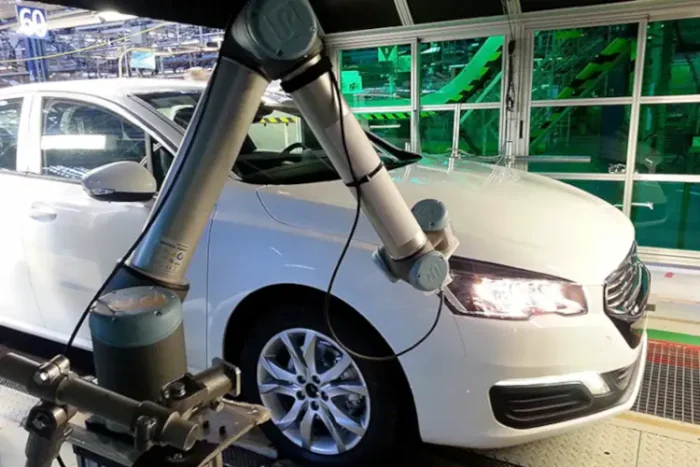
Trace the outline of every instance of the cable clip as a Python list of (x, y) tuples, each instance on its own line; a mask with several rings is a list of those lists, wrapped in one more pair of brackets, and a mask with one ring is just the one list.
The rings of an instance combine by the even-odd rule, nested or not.
[(378, 173), (379, 173), (384, 166), (383, 162), (380, 161), (377, 167), (369, 173), (362, 177), (358, 179), (356, 179), (351, 182), (345, 183), (346, 186), (352, 188), (357, 188), (363, 184), (367, 183)]

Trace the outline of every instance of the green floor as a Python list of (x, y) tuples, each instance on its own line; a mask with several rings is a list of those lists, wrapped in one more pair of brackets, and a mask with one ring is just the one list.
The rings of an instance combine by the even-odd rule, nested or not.
[(679, 333), (673, 332), (650, 329), (646, 330), (649, 339), (657, 341), (670, 342), (686, 345), (696, 346), (700, 347), (700, 336)]

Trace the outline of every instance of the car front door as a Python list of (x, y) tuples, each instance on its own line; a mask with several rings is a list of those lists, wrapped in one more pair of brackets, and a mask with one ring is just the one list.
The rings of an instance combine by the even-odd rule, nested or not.
[[(93, 199), (82, 189), (81, 176), (95, 168), (117, 161), (136, 161), (150, 167), (150, 138), (129, 114), (111, 102), (67, 95), (35, 97), (30, 122), (33, 132), (39, 142), (31, 169), (36, 175), (28, 180), (32, 215), (25, 227), (24, 238), (32, 281), (47, 334), (59, 340), (66, 340), (83, 310), (89, 303), (93, 295), (141, 231), (153, 204), (153, 200), (146, 202), (106, 202)], [(76, 343), (84, 347), (89, 345), (89, 329), (86, 323), (79, 333)]]
[(33, 214), (30, 209), (31, 182), (26, 173), (26, 161), (24, 157), (29, 153), (26, 146), (30, 141), (27, 137), (28, 120), (31, 98), (17, 97), (0, 100), (0, 219), (0, 243), (3, 252), (0, 261), (0, 324), (30, 332), (43, 325), (32, 287), (22, 235), (22, 227)]

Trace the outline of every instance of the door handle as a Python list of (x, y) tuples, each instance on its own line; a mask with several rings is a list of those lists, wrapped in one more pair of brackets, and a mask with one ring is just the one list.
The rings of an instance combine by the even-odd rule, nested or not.
[(40, 221), (52, 221), (57, 218), (57, 213), (51, 209), (45, 206), (41, 206), (36, 204), (33, 204), (30, 209), (29, 213), (29, 217), (35, 220)]

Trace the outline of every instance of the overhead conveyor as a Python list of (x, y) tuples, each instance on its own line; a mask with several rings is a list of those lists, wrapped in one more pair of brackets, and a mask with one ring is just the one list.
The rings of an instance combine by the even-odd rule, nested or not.
[[(503, 36), (494, 36), (486, 39), (484, 43), (459, 73), (446, 84), (434, 92), (421, 96), (421, 106), (435, 106), (465, 102), (478, 93), (477, 102), (481, 102), (490, 91), (499, 83), (502, 76), (500, 65), (504, 40)], [(371, 120), (391, 119), (397, 120), (410, 118), (410, 112), (369, 112), (359, 114), (360, 119)], [(410, 105), (410, 99), (393, 98), (384, 100), (373, 100), (371, 106), (378, 107)]]
[[(593, 59), (581, 62), (581, 69), (567, 85), (559, 91), (555, 98), (557, 100), (589, 97), (599, 83), (621, 62), (628, 59), (631, 52), (637, 48), (634, 40), (623, 38), (617, 38), (612, 41), (599, 53)], [(576, 107), (566, 107), (545, 108), (533, 110), (530, 128), (530, 145), (531, 151), (537, 151), (538, 145), (542, 144), (545, 137), (552, 128)], [(533, 76), (544, 73), (546, 69), (542, 69), (534, 71)], [(599, 43), (592, 47), (601, 47)], [(556, 69), (552, 69), (552, 74), (556, 73)]]

